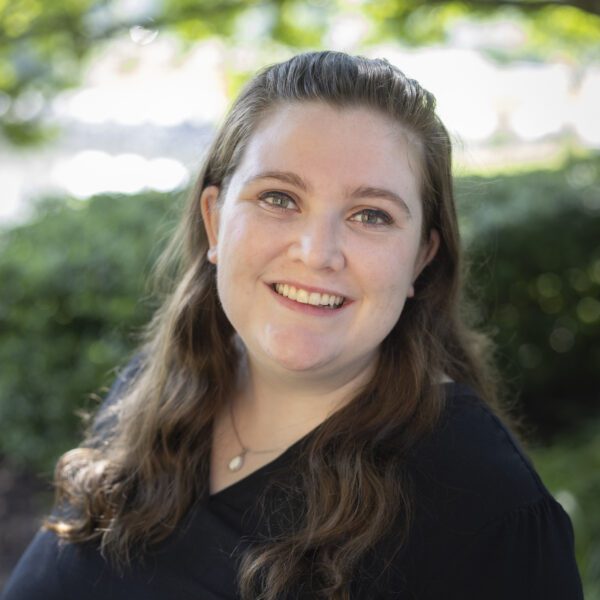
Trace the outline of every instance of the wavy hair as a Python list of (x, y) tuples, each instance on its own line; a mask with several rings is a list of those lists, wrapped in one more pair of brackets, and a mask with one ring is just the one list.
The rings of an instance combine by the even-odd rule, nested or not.
[(276, 600), (297, 583), (311, 581), (313, 596), (340, 600), (349, 598), (351, 582), (367, 551), (384, 538), (392, 520), (400, 524), (394, 541), (398, 548), (407, 541), (413, 512), (411, 482), (406, 466), (411, 448), (436, 425), (446, 403), (438, 381), (441, 374), (472, 386), (498, 413), (494, 379), (490, 374), (487, 339), (468, 324), (464, 307), (461, 254), (451, 172), (451, 141), (435, 110), (435, 97), (385, 60), (356, 57), (337, 52), (305, 53), (264, 69), (244, 87), (214, 139), (178, 227), (156, 270), (160, 274), (170, 273), (170, 288), (145, 331), (136, 376), (116, 404), (108, 426), (94, 427), (80, 447), (65, 454), (58, 463), (55, 478), (58, 505), (67, 504), (71, 510), (49, 517), (45, 526), (71, 542), (96, 541), (105, 555), (120, 565), (169, 536), (197, 500), (207, 496), (213, 419), (231, 394), (239, 357), (233, 328), (219, 304), (215, 267), (206, 258), (208, 246), (198, 200), (207, 185), (226, 187), (257, 124), (281, 104), (319, 101), (340, 109), (362, 106), (388, 116), (408, 131), (421, 156), (421, 197), (423, 205), (423, 240), (433, 228), (439, 232), (441, 242), (436, 256), (420, 275), (397, 323), (381, 344), (377, 366), (368, 385), (314, 430), (296, 464), (297, 481), (286, 492), (301, 500), (302, 513), (278, 533), (251, 546), (239, 559), (238, 586), (242, 599)]

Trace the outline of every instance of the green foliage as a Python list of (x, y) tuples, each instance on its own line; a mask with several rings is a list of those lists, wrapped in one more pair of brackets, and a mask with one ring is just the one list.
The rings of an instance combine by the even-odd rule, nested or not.
[(0, 119), (0, 132), (14, 144), (29, 144), (44, 141), (43, 115), (36, 111), (32, 117), (26, 106), (45, 104), (59, 91), (77, 85), (86, 60), (108, 40), (127, 33), (134, 26), (175, 34), (189, 44), (218, 35), (231, 44), (250, 40), (257, 47), (273, 43), (296, 49), (321, 48), (330, 43), (328, 36), (336, 20), (342, 17), (363, 16), (370, 25), (370, 33), (364, 41), (365, 45), (381, 43), (383, 39), (414, 45), (437, 43), (445, 40), (454, 23), (467, 20), (480, 22), (500, 16), (513, 21), (524, 33), (527, 40), (495, 55), (500, 59), (560, 57), (581, 64), (597, 59), (600, 53), (600, 7), (594, 0), (572, 0), (553, 6), (534, 0), (492, 0), (485, 2), (474, 0), (380, 0), (376, 2), (341, 0), (169, 0), (154, 3), (153, 8), (135, 8), (137, 4), (99, 0), (73, 0), (57, 2), (38, 0), (0, 0), (0, 106), (7, 100), (13, 103)]
[(369, 3), (365, 4), (365, 13), (375, 25), (370, 41), (377, 42), (384, 38), (390, 40), (399, 40), (406, 44), (415, 46), (434, 43), (444, 39), (451, 24), (458, 19), (465, 18), (473, 15), (472, 10), (466, 3), (458, 2), (429, 3), (416, 0), (409, 2), (398, 2), (394, 0)]
[(531, 453), (534, 463), (547, 487), (570, 515), (575, 531), (576, 556), (584, 587), (584, 595), (587, 600), (600, 600), (600, 512), (598, 506), (600, 499), (600, 420), (592, 420), (576, 434), (556, 440), (551, 447), (539, 447)]
[[(39, 469), (49, 470), (59, 453), (76, 443), (81, 433), (76, 411), (91, 406), (87, 396), (112, 380), (111, 369), (123, 362), (136, 345), (134, 334), (148, 319), (153, 308), (143, 283), (174, 219), (173, 210), (178, 204), (170, 195), (144, 195), (133, 197), (101, 196), (88, 201), (58, 200), (42, 202), (33, 221), (4, 233), (0, 243), (0, 334), (2, 341), (0, 348), (0, 453)], [(595, 158), (569, 163), (563, 170), (526, 173), (489, 179), (470, 177), (458, 181), (458, 202), (476, 289), (482, 305), (481, 319), (496, 335), (501, 365), (513, 388), (520, 389), (528, 415), (545, 433), (574, 422), (597, 409), (600, 326), (600, 241), (596, 232), (600, 231), (600, 160)]]
[(545, 434), (575, 421), (582, 415), (598, 410), (600, 354), (600, 187), (600, 159), (592, 159), (569, 163), (562, 171), (542, 171), (491, 180), (471, 177), (460, 181), (458, 192), (464, 228), (470, 241), (468, 254), (483, 312), (483, 321), (489, 323), (501, 350), (499, 359), (504, 372), (521, 392), (526, 412)]
[(147, 26), (153, 29), (171, 30), (195, 41), (214, 35), (231, 35), (234, 21), (237, 15), (254, 3), (240, 0), (219, 1), (205, 0), (165, 0), (161, 9), (145, 15), (123, 14), (117, 2), (112, 3), (101, 0), (73, 0), (57, 2), (44, 2), (40, 0), (0, 0), (0, 93), (13, 101), (5, 115), (0, 118), (0, 131), (6, 139), (17, 146), (42, 141), (47, 136), (41, 114), (21, 116), (18, 104), (26, 105), (32, 101), (46, 103), (58, 92), (78, 84), (85, 60), (108, 40), (138, 25)]
[[(91, 47), (92, 41), (87, 35), (83, 23), (91, 7), (89, 0), (80, 0), (68, 2), (43, 2), (39, 0), (18, 0), (12, 1), (0, 0), (0, 92), (22, 104), (31, 103), (34, 97), (38, 103), (53, 96), (58, 91), (70, 87), (76, 83), (81, 59)], [(6, 138), (16, 144), (21, 145), (43, 141), (46, 135), (36, 118), (22, 118), (14, 104), (0, 122), (1, 130)]]
[(539, 60), (558, 59), (584, 62), (597, 60), (600, 55), (600, 17), (597, 6), (590, 3), (585, 11), (583, 2), (577, 8), (565, 2), (553, 6), (524, 1), (519, 3), (510, 2), (428, 1), (413, 0), (409, 2), (399, 2), (395, 0), (365, 3), (364, 12), (375, 26), (369, 42), (380, 42), (382, 37), (415, 46), (436, 43), (446, 39), (453, 26), (459, 22), (486, 25), (500, 19), (506, 24), (510, 23), (524, 35), (521, 41), (501, 50), (495, 49), (489, 53), (499, 60), (506, 61), (526, 58)]
[(600, 15), (585, 14), (571, 6), (547, 6), (526, 23), (527, 41), (527, 48), (532, 54), (548, 57), (550, 48), (553, 55), (577, 61), (588, 60), (598, 60), (600, 52)]
[(151, 308), (145, 299), (144, 285), (149, 269), (165, 235), (165, 217), (173, 200), (167, 196), (149, 195), (141, 197), (98, 197), (88, 202), (57, 200), (43, 202), (32, 222), (4, 233), (0, 241), (0, 280), (3, 286), (0, 301), (0, 418), (0, 455), (9, 456), (12, 461), (48, 471), (60, 453), (68, 449), (80, 437), (81, 427), (76, 412), (83, 407), (92, 408), (88, 394), (114, 378), (109, 371), (122, 362), (135, 344), (133, 333), (148, 320)]

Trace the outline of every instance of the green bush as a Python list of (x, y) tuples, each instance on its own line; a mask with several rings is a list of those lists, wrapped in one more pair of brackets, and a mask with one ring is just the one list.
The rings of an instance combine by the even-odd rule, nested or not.
[(542, 171), (491, 180), (472, 178), (460, 181), (459, 188), (462, 222), (467, 233), (469, 261), (483, 322), (487, 324), (498, 345), (500, 366), (512, 389), (520, 391), (522, 404), (531, 424), (536, 426), (540, 435), (548, 436), (568, 426), (574, 426), (581, 418), (598, 412), (600, 392), (600, 212), (600, 160), (596, 158), (569, 163), (562, 171)]
[[(148, 319), (152, 310), (145, 286), (146, 277), (174, 222), (179, 201), (170, 195), (147, 194), (133, 197), (101, 196), (84, 202), (61, 198), (42, 202), (31, 222), (4, 232), (0, 241), (0, 443), (0, 456), (47, 473), (60, 453), (76, 444), (82, 430), (76, 411), (91, 407), (89, 393), (101, 393), (113, 377), (112, 369), (123, 362), (136, 345), (134, 334)], [(600, 350), (600, 205), (600, 159), (591, 159), (569, 163), (564, 170), (538, 172), (486, 179), (469, 177), (458, 182), (459, 210), (468, 245), (468, 253), (483, 312), (482, 319), (497, 336), (501, 366), (514, 388), (521, 389), (528, 416), (544, 430), (573, 421), (598, 409)]]
[(15, 463), (46, 472), (52, 469), (57, 456), (75, 443), (81, 434), (81, 421), (76, 413), (83, 408), (91, 408), (90, 391), (102, 392), (101, 384), (109, 384), (113, 376), (110, 370), (122, 362), (135, 345), (134, 333), (148, 319), (151, 308), (145, 298), (145, 279), (165, 236), (172, 197), (146, 194), (139, 197), (98, 197), (86, 202), (67, 200), (49, 200), (41, 203), (33, 221), (3, 233), (0, 243), (0, 278), (2, 289), (0, 300), (0, 453)]
[(538, 448), (532, 452), (532, 458), (547, 487), (570, 515), (575, 532), (576, 556), (584, 587), (585, 600), (600, 600), (600, 512), (598, 508), (600, 497), (600, 420), (596, 419), (581, 427), (580, 432), (556, 440), (552, 447)]

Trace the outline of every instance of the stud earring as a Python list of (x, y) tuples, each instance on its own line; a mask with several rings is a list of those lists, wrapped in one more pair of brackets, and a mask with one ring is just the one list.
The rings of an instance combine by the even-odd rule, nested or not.
[(210, 247), (207, 252), (207, 257), (209, 261), (213, 264), (217, 264), (217, 251), (216, 247)]

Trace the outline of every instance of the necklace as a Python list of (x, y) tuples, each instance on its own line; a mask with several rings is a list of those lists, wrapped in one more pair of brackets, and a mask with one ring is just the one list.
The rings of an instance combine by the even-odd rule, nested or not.
[(285, 449), (283, 448), (278, 448), (258, 451), (252, 450), (245, 446), (241, 440), (235, 424), (233, 412), (232, 402), (229, 402), (230, 416), (233, 429), (236, 437), (242, 449), (242, 451), (231, 459), (228, 464), (228, 468), (230, 472), (238, 472), (244, 465), (246, 454), (250, 453), (257, 454), (265, 454)]

